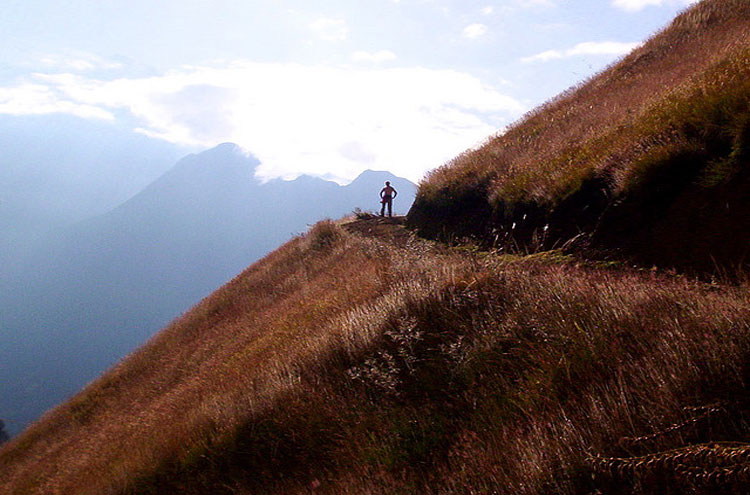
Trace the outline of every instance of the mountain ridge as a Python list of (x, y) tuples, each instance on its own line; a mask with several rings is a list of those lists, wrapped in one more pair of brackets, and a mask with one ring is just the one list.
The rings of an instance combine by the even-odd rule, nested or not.
[[(394, 204), (405, 212), (417, 187), (390, 174), (362, 174), (351, 188), (318, 178), (260, 183), (252, 174), (259, 161), (229, 142), (201, 153), (188, 155), (134, 196), (107, 213), (59, 231), (36, 252), (26, 252), (26, 261), (14, 264), (14, 273), (8, 273), (0, 290), (0, 300), (8, 359), (0, 371), (0, 381), (7, 383), (0, 401), (0, 416), (15, 420), (8, 428), (17, 432), (18, 426), (39, 416), (47, 408), (68, 396), (146, 340), (152, 334), (234, 276), (237, 272), (319, 219), (351, 213), (355, 207), (366, 207), (368, 195), (374, 205), (383, 177), (398, 182), (402, 194)], [(40, 362), (30, 356), (45, 356)]]

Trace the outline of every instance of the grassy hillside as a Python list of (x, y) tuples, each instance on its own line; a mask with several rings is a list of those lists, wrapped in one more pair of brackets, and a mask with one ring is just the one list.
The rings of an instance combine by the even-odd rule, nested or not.
[(420, 188), (409, 222), (424, 234), (446, 238), (475, 237), (485, 243), (508, 249), (560, 246), (575, 238), (579, 245), (645, 262), (703, 271), (719, 268), (729, 272), (750, 261), (750, 166), (750, 4), (745, 0), (706, 0), (676, 18), (670, 26), (616, 64), (530, 113), (504, 134), (490, 139), (480, 149), (468, 151), (430, 174)]
[[(0, 449), (0, 495), (254, 494), (463, 494), (582, 495), (750, 493), (750, 283), (741, 268), (748, 238), (748, 2), (716, 0), (700, 3), (624, 61), (527, 117), (506, 133), (434, 172), (422, 186), (408, 222), (424, 233), (452, 241), (446, 243), (421, 239), (398, 223), (376, 217), (322, 222), (256, 263), (159, 333), (145, 346)], [(652, 262), (703, 270), (718, 266), (740, 276), (727, 283), (651, 266)], [(638, 265), (580, 255), (604, 249), (646, 262)]]
[[(630, 472), (608, 468), (617, 460), (597, 460), (594, 455), (621, 458), (715, 441), (736, 441), (749, 439), (750, 294), (747, 286), (721, 287), (652, 271), (618, 270), (577, 262), (557, 252), (524, 257), (486, 253), (467, 247), (450, 249), (417, 240), (400, 227), (366, 219), (345, 228), (325, 221), (253, 266), (160, 333), (150, 343), (0, 450), (0, 494), (294, 493), (466, 493), (585, 494), (599, 488), (607, 493), (714, 493), (715, 486), (684, 470), (712, 471), (711, 459), (689, 459), (645, 484)], [(731, 483), (743, 483), (748, 479), (736, 474)], [(666, 433), (629, 441), (661, 430)]]

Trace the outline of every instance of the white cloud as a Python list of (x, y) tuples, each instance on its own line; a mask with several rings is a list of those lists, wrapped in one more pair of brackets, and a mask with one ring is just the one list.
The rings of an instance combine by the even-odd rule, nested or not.
[(475, 23), (476, 24), (471, 24), (465, 27), (462, 33), (464, 37), (471, 39), (475, 39), (480, 37), (484, 35), (488, 30), (487, 26), (483, 24)]
[(521, 58), (522, 63), (541, 62), (545, 62), (551, 60), (564, 58), (565, 57), (564, 53), (558, 50), (549, 50), (530, 56)]
[(40, 60), (42, 64), (51, 67), (75, 70), (80, 71), (92, 70), (95, 68), (94, 64), (87, 60), (77, 59), (63, 59), (47, 56), (49, 57), (44, 57)]
[(104, 81), (73, 74), (36, 75), (34, 85), (18, 88), (0, 88), (0, 112), (17, 114), (47, 112), (71, 113), (88, 118), (111, 118), (116, 110), (129, 112), (138, 122), (138, 131), (150, 136), (185, 145), (208, 147), (224, 141), (235, 142), (256, 155), (263, 162), (257, 173), (263, 178), (293, 177), (303, 173), (332, 176), (349, 181), (365, 168), (388, 169), (417, 181), (426, 170), (439, 165), (482, 140), (522, 114), (526, 109), (517, 101), (484, 84), (474, 76), (454, 71), (417, 68), (361, 69), (289, 64), (264, 64), (239, 61), (220, 67), (191, 67), (173, 71), (158, 77), (117, 79)]
[(516, 0), (522, 7), (532, 7), (537, 6), (552, 7), (556, 5), (555, 0)]
[(73, 56), (63, 56), (55, 54), (50, 54), (42, 57), (39, 61), (43, 66), (54, 69), (66, 71), (73, 71), (80, 72), (98, 70), (114, 70), (123, 68), (123, 64), (118, 62), (109, 61), (95, 55), (84, 53), (80, 53)]
[(398, 57), (392, 52), (387, 50), (380, 50), (375, 52), (357, 51), (352, 54), (352, 59), (356, 62), (380, 63), (394, 60)]
[(312, 32), (319, 38), (326, 41), (342, 41), (348, 38), (349, 28), (345, 20), (341, 19), (327, 18), (319, 18), (309, 24), (309, 26)]
[(499, 5), (485, 7), (481, 11), (484, 15), (497, 14), (503, 15), (505, 14), (518, 13), (519, 10), (532, 9), (546, 9), (557, 8), (559, 0), (504, 0), (501, 2), (497, 2)]
[(60, 113), (69, 114), (88, 119), (114, 120), (112, 113), (99, 107), (62, 98), (53, 89), (46, 85), (28, 83), (12, 87), (0, 88), (0, 114), (17, 115), (39, 115)]
[(642, 43), (634, 42), (620, 42), (607, 41), (603, 42), (582, 42), (566, 50), (550, 50), (520, 59), (524, 63), (541, 62), (583, 55), (612, 55), (617, 56), (626, 54), (638, 47)]
[(690, 5), (691, 4), (696, 3), (700, 0), (613, 0), (612, 5), (617, 8), (630, 12), (634, 12), (639, 11), (649, 6), (660, 6), (664, 4)]
[(628, 53), (642, 44), (638, 42), (618, 42), (606, 41), (604, 42), (585, 42), (577, 44), (576, 46), (566, 51), (566, 56), (587, 55), (623, 55)]

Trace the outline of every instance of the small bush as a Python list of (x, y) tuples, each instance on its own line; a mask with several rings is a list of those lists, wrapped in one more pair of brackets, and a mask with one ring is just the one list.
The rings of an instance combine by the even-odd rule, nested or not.
[(333, 222), (329, 219), (326, 219), (319, 222), (314, 225), (307, 234), (308, 244), (311, 249), (316, 250), (326, 250), (333, 246), (343, 235), (343, 231)]
[(358, 220), (365, 220), (370, 219), (375, 217), (376, 215), (371, 212), (365, 211), (358, 207), (354, 208), (353, 212), (355, 216)]

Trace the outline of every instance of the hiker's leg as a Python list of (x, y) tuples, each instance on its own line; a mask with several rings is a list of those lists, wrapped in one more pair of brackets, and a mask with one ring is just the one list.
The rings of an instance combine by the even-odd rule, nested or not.
[(391, 217), (392, 217), (392, 200), (388, 200), (388, 216)]
[(381, 204), (381, 210), (380, 215), (381, 217), (384, 216), (386, 206), (385, 201), (382, 201)]

